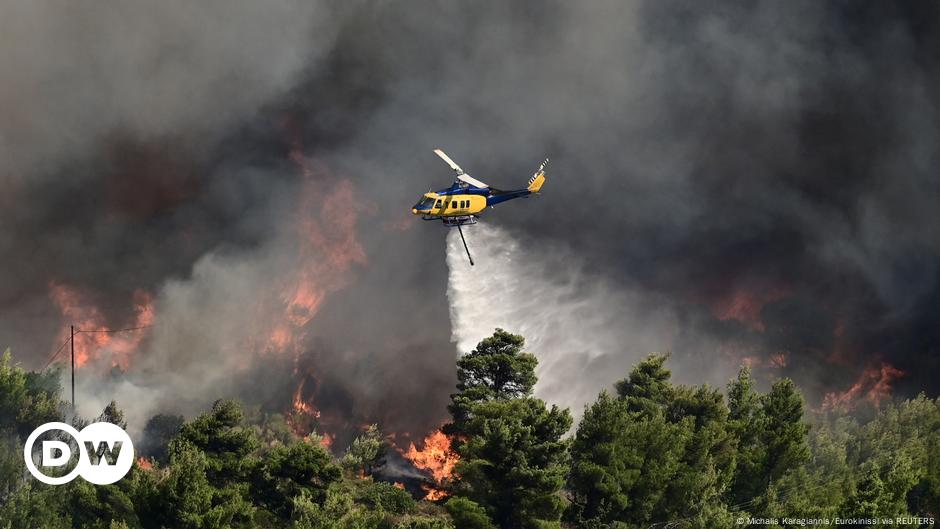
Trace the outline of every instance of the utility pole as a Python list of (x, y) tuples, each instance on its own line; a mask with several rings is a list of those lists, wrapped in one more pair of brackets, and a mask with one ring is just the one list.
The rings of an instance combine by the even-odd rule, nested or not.
[(71, 396), (73, 416), (76, 412), (75, 401), (75, 353), (74, 340), (75, 332), (74, 325), (70, 325), (71, 331), (70, 337), (71, 347)]

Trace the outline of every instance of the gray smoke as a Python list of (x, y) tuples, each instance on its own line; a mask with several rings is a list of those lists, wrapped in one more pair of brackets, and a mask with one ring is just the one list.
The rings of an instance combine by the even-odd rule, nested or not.
[[(864, 368), (886, 361), (908, 373), (893, 384), (902, 392), (936, 391), (938, 333), (934, 316), (940, 303), (937, 122), (939, 8), (931, 4), (776, 2), (716, 5), (687, 2), (300, 3), (282, 2), (127, 3), (103, 8), (42, 2), (6, 2), (0, 22), (0, 151), (3, 161), (0, 201), (0, 337), (29, 368), (42, 367), (68, 320), (49, 298), (50, 281), (74, 287), (115, 328), (131, 323), (134, 291), (153, 293), (156, 319), (128, 372), (81, 377), (83, 412), (116, 396), (139, 423), (154, 411), (192, 411), (230, 392), (276, 411), (288, 405), (299, 380), (324, 413), (354, 423), (381, 420), (388, 430), (420, 434), (442, 422), (454, 380), (454, 359), (499, 325), (524, 334), (542, 361), (539, 394), (576, 407), (617, 378), (648, 350), (672, 350), (675, 373), (683, 381), (720, 383), (742, 359), (755, 359), (764, 378), (789, 374), (815, 395), (847, 388)], [(499, 188), (520, 187), (546, 154), (553, 160), (542, 198), (499, 206), (467, 234), (480, 262), (473, 270), (445, 260), (443, 228), (411, 218), (407, 209), (424, 190), (447, 186), (451, 173), (429, 151), (441, 146), (471, 174)], [(268, 301), (303, 260), (325, 263), (351, 229), (364, 259), (320, 275), (326, 290), (297, 356), (267, 358), (255, 345), (280, 307)], [(305, 247), (291, 231), (308, 212), (321, 221), (323, 239)], [(311, 181), (322, 199), (346, 181), (353, 193), (334, 201), (297, 202)], [(318, 167), (311, 176), (290, 157), (300, 151)], [(351, 227), (324, 222), (351, 213)]]

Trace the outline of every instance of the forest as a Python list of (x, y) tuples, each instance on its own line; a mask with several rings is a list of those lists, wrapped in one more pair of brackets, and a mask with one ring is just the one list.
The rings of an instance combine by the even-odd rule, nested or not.
[[(535, 398), (537, 357), (525, 351), (524, 338), (499, 329), (456, 361), (458, 383), (449, 406), (450, 419), (442, 428), (457, 462), (435, 495), (416, 494), (380, 476), (395, 442), (376, 425), (369, 426), (340, 454), (329, 451), (315, 434), (301, 437), (291, 432), (282, 415), (261, 413), (233, 400), (222, 399), (196, 418), (157, 414), (148, 421), (136, 449), (141, 456), (127, 476), (112, 485), (97, 486), (80, 479), (58, 486), (44, 485), (27, 474), (22, 456), (25, 439), (37, 425), (68, 418), (57, 371), (29, 372), (20, 367), (9, 350), (0, 358), (0, 529), (163, 529), (268, 528), (313, 529), (604, 529), (846, 526), (851, 527), (936, 527), (940, 511), (940, 400), (922, 396), (881, 402), (879, 408), (865, 415), (845, 410), (812, 411), (794, 381), (781, 377), (762, 391), (746, 366), (724, 388), (680, 385), (671, 380), (667, 354), (649, 354), (611, 388), (598, 388), (599, 395), (575, 425), (571, 412)], [(127, 427), (120, 403), (111, 403), (97, 419), (69, 418), (77, 426), (101, 420)]]

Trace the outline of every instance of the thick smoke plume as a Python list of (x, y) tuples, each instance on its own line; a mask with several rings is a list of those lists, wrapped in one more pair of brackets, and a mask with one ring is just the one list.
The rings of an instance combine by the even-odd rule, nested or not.
[[(741, 363), (750, 363), (763, 379), (792, 375), (818, 405), (880, 404), (890, 393), (937, 392), (940, 293), (938, 57), (940, 8), (933, 4), (759, 2), (713, 6), (687, 2), (483, 2), (466, 5), (435, 2), (132, 2), (104, 8), (18, 0), (5, 3), (0, 21), (0, 253), (0, 338), (28, 368), (42, 368), (71, 325), (110, 331), (153, 320), (137, 334), (103, 339), (81, 334), (87, 361), (79, 370), (79, 409), (89, 416), (113, 397), (129, 411), (134, 429), (157, 411), (195, 412), (220, 396), (236, 396), (270, 411), (317, 410), (321, 430), (353, 431), (375, 420), (404, 438), (422, 436), (442, 423), (454, 381), (454, 358), (499, 325), (526, 335), (542, 362), (539, 394), (577, 408), (649, 350), (672, 350), (675, 373), (683, 381), (720, 383)], [(442, 251), (443, 228), (409, 218), (408, 208), (427, 187), (445, 187), (452, 175), (429, 151), (441, 146), (471, 174), (499, 188), (521, 186), (546, 154), (553, 158), (542, 198), (499, 206), (467, 233), (480, 264), (471, 270)]]

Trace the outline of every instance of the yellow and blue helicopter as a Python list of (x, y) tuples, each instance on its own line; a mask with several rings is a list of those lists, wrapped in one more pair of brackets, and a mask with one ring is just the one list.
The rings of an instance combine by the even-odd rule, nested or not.
[(457, 173), (456, 179), (450, 187), (436, 192), (425, 193), (421, 199), (412, 209), (413, 214), (422, 216), (423, 220), (441, 220), (446, 227), (457, 227), (466, 250), (471, 266), (474, 264), (460, 226), (476, 224), (478, 215), (488, 207), (517, 198), (528, 197), (539, 192), (545, 181), (545, 168), (549, 160), (546, 158), (535, 173), (529, 180), (526, 188), (506, 191), (494, 188), (485, 183), (470, 176), (440, 149), (434, 149), (435, 153)]

